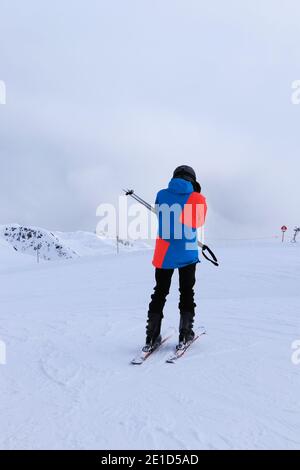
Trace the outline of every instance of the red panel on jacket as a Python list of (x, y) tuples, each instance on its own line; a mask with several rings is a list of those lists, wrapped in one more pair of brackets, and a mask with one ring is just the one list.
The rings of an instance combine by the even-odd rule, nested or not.
[(181, 214), (180, 221), (184, 224), (190, 227), (194, 228), (198, 228), (204, 225), (206, 215), (207, 211), (207, 206), (205, 197), (201, 194), (197, 192), (193, 192), (190, 196), (186, 202), (183, 210)]
[(169, 247), (170, 243), (158, 237), (156, 241), (156, 243), (153, 261), (152, 260), (153, 265), (157, 268), (161, 268), (167, 251)]

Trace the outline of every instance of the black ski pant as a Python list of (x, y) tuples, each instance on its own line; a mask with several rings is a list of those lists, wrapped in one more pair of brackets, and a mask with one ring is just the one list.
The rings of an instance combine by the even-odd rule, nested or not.
[[(163, 317), (163, 311), (167, 296), (169, 292), (174, 269), (164, 269), (156, 268), (155, 273), (156, 284), (154, 289), (154, 293), (152, 294), (148, 312), (148, 319), (151, 320), (157, 319), (161, 320)], [(181, 314), (188, 313), (193, 317), (194, 316), (196, 304), (194, 302), (194, 291), (196, 268), (196, 264), (191, 264), (178, 269), (179, 273), (179, 293), (180, 291), (179, 309)]]

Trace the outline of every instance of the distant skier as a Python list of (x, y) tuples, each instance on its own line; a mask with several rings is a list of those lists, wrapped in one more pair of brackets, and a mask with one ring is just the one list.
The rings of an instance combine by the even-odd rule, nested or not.
[(153, 263), (156, 269), (155, 274), (156, 284), (149, 306), (146, 330), (146, 344), (143, 351), (152, 350), (161, 340), (160, 332), (164, 306), (170, 289), (174, 269), (178, 268), (179, 274), (179, 287), (180, 295), (179, 308), (180, 312), (179, 343), (186, 343), (194, 338), (193, 324), (195, 313), (194, 292), (196, 265), (199, 261), (197, 229), (204, 224), (207, 210), (206, 199), (201, 193), (201, 186), (197, 181), (195, 171), (189, 166), (183, 165), (176, 168), (167, 189), (159, 191), (155, 201), (159, 224)]

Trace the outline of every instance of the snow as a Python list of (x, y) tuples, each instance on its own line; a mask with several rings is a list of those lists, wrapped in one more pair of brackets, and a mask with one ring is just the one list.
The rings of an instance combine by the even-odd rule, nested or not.
[[(55, 235), (65, 244), (81, 256), (94, 256), (98, 254), (111, 254), (117, 252), (117, 247), (116, 240), (109, 238), (104, 234), (97, 234), (89, 232), (78, 231), (76, 232), (55, 232)], [(151, 247), (148, 243), (141, 240), (128, 241), (120, 239), (119, 242), (119, 251), (130, 251), (151, 249)]]
[[(175, 337), (140, 367), (128, 364), (143, 342), (146, 314), (154, 279), (150, 250), (124, 251), (117, 255), (115, 250), (104, 254), (95, 250), (94, 256), (82, 256), (73, 260), (36, 263), (34, 258), (17, 253), (1, 240), (0, 245), (0, 339), (6, 343), (7, 365), (0, 365), (0, 449), (300, 449), (300, 367), (291, 362), (291, 343), (300, 337), (299, 244), (282, 243), (278, 240), (236, 241), (218, 241), (210, 243), (221, 261), (218, 269), (203, 260), (197, 271), (197, 325), (205, 325), (208, 334), (193, 345), (185, 357), (173, 365), (164, 362), (175, 343)], [(177, 277), (174, 276), (172, 289), (165, 310), (164, 329), (178, 325)], [(71, 249), (91, 255), (94, 241), (89, 244), (86, 239), (81, 249), (78, 236), (65, 234), (64, 240), (69, 239)]]
[[(104, 234), (98, 234), (90, 232), (79, 231), (75, 232), (52, 232), (39, 227), (26, 226), (22, 226), (18, 224), (12, 224), (10, 225), (4, 225), (0, 226), (0, 238), (1, 242), (8, 244), (16, 251), (26, 254), (32, 255), (37, 259), (37, 248), (40, 260), (51, 261), (59, 259), (72, 259), (81, 256), (94, 256), (97, 254), (109, 254), (117, 252), (116, 240), (109, 238)], [(147, 243), (140, 240), (131, 241), (119, 239), (118, 247), (119, 251), (148, 250), (151, 246)]]
[(28, 267), (28, 265), (34, 265), (37, 260), (33, 259), (28, 260), (28, 258), (25, 254), (18, 253), (14, 250), (10, 243), (1, 238), (0, 239), (0, 273), (4, 273), (11, 269), (11, 267), (14, 271), (21, 269), (23, 266)]
[(45, 260), (50, 261), (54, 259), (71, 259), (77, 257), (77, 253), (72, 250), (68, 247), (63, 245), (59, 239), (50, 231), (36, 227), (27, 227), (16, 224), (11, 224), (13, 225), (0, 226), (0, 237), (11, 244), (14, 250), (37, 257), (38, 253), (39, 258)]

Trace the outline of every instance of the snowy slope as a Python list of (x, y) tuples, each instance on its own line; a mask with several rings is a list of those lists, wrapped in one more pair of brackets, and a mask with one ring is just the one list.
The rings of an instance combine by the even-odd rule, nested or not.
[[(101, 235), (96, 235), (95, 233), (82, 231), (78, 231), (76, 232), (55, 232), (55, 235), (65, 244), (81, 256), (91, 256), (103, 254), (109, 254), (116, 253), (117, 249), (116, 240), (108, 238), (105, 234)], [(119, 239), (119, 252), (128, 251), (145, 250), (150, 248), (150, 245), (140, 240), (131, 241)]]
[(32, 255), (37, 256), (37, 249), (39, 254), (40, 259), (46, 260), (48, 261), (58, 259), (71, 259), (78, 256), (75, 251), (71, 250), (68, 246), (62, 244), (60, 240), (51, 232), (42, 228), (22, 226), (18, 224), (11, 224), (13, 225), (0, 226), (0, 237), (12, 245), (15, 251)]
[[(208, 335), (195, 344), (186, 357), (175, 365), (164, 364), (164, 358), (170, 351), (171, 343), (141, 366), (132, 366), (128, 363), (144, 338), (145, 316), (153, 282), (150, 251), (79, 258), (65, 263), (57, 262), (37, 264), (6, 269), (0, 253), (0, 338), (7, 344), (7, 365), (0, 365), (0, 449), (117, 449), (266, 449), (300, 449), (300, 367), (291, 363), (291, 343), (300, 337), (299, 245), (270, 242), (236, 242), (213, 244), (220, 259), (221, 267), (216, 268), (204, 261), (198, 268), (197, 303), (198, 323), (206, 326)], [(176, 276), (166, 308), (164, 328), (178, 324)]]
[(23, 267), (27, 267), (32, 265), (37, 262), (34, 259), (23, 254), (15, 251), (11, 244), (3, 239), (0, 238), (0, 272), (6, 272), (9, 270), (13, 269), (14, 271), (22, 269)]
[[(73, 232), (52, 232), (39, 227), (23, 226), (15, 223), (10, 225), (4, 225), (0, 226), (0, 242), (7, 243), (16, 251), (20, 253), (37, 256), (37, 248), (41, 260), (51, 261), (59, 259), (67, 260), (75, 258), (79, 256), (91, 256), (115, 253), (117, 250), (116, 240), (110, 239), (103, 234), (99, 236), (94, 233), (81, 231)], [(132, 251), (149, 249), (150, 245), (140, 240), (130, 241), (120, 239), (118, 246), (119, 252), (128, 251)]]

